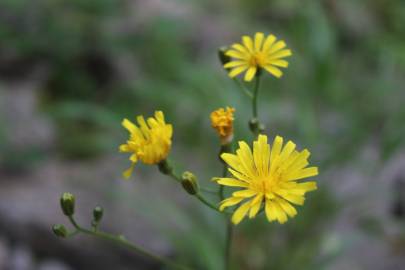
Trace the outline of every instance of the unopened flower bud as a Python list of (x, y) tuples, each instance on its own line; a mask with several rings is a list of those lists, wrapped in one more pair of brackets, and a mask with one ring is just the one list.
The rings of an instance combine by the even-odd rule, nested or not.
[(256, 118), (252, 118), (249, 122), (249, 127), (252, 132), (256, 134), (257, 133), (259, 133), (259, 124), (260, 126), (258, 119)]
[(99, 206), (96, 206), (93, 210), (93, 220), (95, 223), (99, 223), (101, 220), (103, 216), (103, 208)]
[(62, 238), (66, 238), (68, 234), (67, 230), (64, 225), (60, 224), (57, 224), (53, 226), (52, 229), (55, 235)]
[(159, 171), (163, 174), (168, 175), (172, 174), (173, 170), (173, 169), (170, 165), (166, 159), (158, 163), (158, 167)]
[(224, 46), (225, 47), (220, 47), (218, 50), (218, 56), (220, 61), (222, 65), (224, 65), (229, 62), (231, 61), (231, 57), (230, 57), (226, 55), (226, 50), (227, 52), (228, 48)]
[(73, 194), (65, 192), (67, 193), (63, 193), (62, 198), (61, 196), (60, 202), (63, 213), (67, 216), (71, 216), (74, 214), (75, 204), (75, 198)]
[(199, 191), (199, 187), (197, 179), (195, 175), (190, 172), (187, 171), (183, 173), (181, 183), (183, 187), (189, 194), (194, 195), (198, 193)]

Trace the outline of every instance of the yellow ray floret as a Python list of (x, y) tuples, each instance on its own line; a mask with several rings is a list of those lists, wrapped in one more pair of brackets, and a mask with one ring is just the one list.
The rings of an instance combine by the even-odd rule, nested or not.
[(214, 179), (218, 184), (242, 189), (233, 192), (232, 196), (224, 200), (220, 204), (221, 211), (228, 207), (239, 205), (232, 217), (232, 222), (236, 224), (240, 223), (247, 214), (251, 218), (255, 217), (263, 206), (267, 218), (269, 222), (277, 220), (280, 223), (285, 223), (289, 217), (293, 217), (298, 213), (293, 205), (302, 205), (304, 202), (304, 195), (308, 192), (318, 189), (315, 181), (304, 182), (298, 182), (298, 180), (318, 175), (318, 171), (317, 167), (308, 167), (308, 159), (310, 154), (308, 150), (299, 151), (295, 150), (296, 145), (289, 140), (283, 147), (283, 138), (279, 136), (276, 137), (271, 147), (267, 142), (267, 135), (259, 135), (258, 139), (253, 143), (253, 150), (243, 141), (239, 141), (239, 148), (235, 154), (225, 153), (220, 156), (227, 164), (232, 177), (228, 178), (216, 178)]
[(234, 115), (235, 109), (230, 107), (226, 107), (226, 109), (222, 108), (219, 108), (219, 109), (212, 112), (210, 116), (211, 120), (211, 124), (212, 126), (217, 132), (221, 140), (222, 145), (223, 144), (227, 144), (232, 140), (233, 134), (233, 127)]
[(153, 117), (148, 118), (146, 122), (143, 116), (138, 116), (137, 118), (138, 126), (127, 119), (123, 120), (122, 125), (129, 131), (130, 136), (126, 143), (121, 145), (119, 148), (120, 152), (132, 153), (129, 159), (132, 163), (131, 167), (123, 173), (124, 177), (128, 178), (131, 176), (135, 163), (139, 160), (144, 163), (150, 165), (159, 163), (167, 157), (171, 148), (171, 140), (173, 131), (172, 129), (172, 125), (165, 123), (164, 115), (162, 111), (156, 111)]
[(259, 69), (263, 69), (278, 78), (280, 78), (283, 74), (280, 68), (288, 68), (288, 62), (282, 58), (284, 58), (292, 55), (291, 50), (287, 49), (284, 40), (277, 40), (274, 35), (268, 35), (266, 38), (263, 33), (258, 32), (255, 35), (253, 40), (250, 36), (242, 36), (242, 43), (234, 43), (231, 47), (225, 54), (233, 59), (224, 65), (224, 68), (230, 69), (229, 75), (231, 78), (235, 77), (244, 72), (245, 72), (244, 81), (251, 81), (257, 73)]

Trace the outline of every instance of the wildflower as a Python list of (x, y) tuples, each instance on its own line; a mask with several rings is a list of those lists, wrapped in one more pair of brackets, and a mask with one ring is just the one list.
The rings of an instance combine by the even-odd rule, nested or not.
[(231, 46), (233, 48), (225, 52), (227, 56), (234, 58), (234, 60), (229, 62), (223, 66), (227, 69), (232, 68), (228, 75), (232, 78), (246, 71), (244, 78), (245, 81), (251, 81), (255, 75), (263, 69), (267, 71), (279, 79), (283, 74), (279, 67), (285, 68), (288, 67), (288, 61), (281, 59), (289, 56), (293, 53), (288, 49), (283, 49), (287, 46), (283, 40), (278, 41), (274, 35), (269, 35), (265, 38), (263, 33), (255, 33), (254, 42), (250, 36), (242, 36), (242, 43), (236, 43)]
[(131, 167), (124, 172), (123, 175), (126, 179), (131, 176), (134, 166), (139, 160), (148, 165), (157, 164), (166, 159), (169, 153), (171, 147), (172, 129), (172, 125), (165, 123), (164, 114), (160, 111), (156, 111), (153, 117), (148, 118), (146, 122), (143, 116), (138, 116), (137, 120), (139, 127), (137, 126), (127, 119), (123, 120), (122, 124), (130, 133), (130, 137), (126, 144), (122, 144), (119, 148), (120, 152), (132, 153), (129, 159), (132, 163)]
[(253, 153), (248, 145), (244, 141), (239, 142), (239, 148), (235, 154), (225, 153), (221, 155), (222, 159), (230, 166), (229, 170), (233, 177), (231, 178), (218, 178), (214, 179), (220, 185), (243, 188), (243, 190), (233, 192), (232, 196), (224, 200), (220, 204), (220, 210), (222, 211), (226, 208), (240, 203), (244, 201), (234, 213), (232, 217), (232, 222), (236, 224), (240, 223), (247, 214), (252, 218), (256, 216), (263, 205), (266, 215), (269, 222), (276, 220), (280, 223), (285, 223), (289, 217), (293, 217), (298, 213), (292, 204), (303, 205), (305, 193), (317, 189), (316, 182), (313, 181), (302, 183), (297, 182), (298, 180), (317, 175), (319, 171), (317, 167), (307, 167), (310, 153), (307, 149), (300, 152), (295, 149), (295, 144), (289, 140), (283, 148), (283, 138), (278, 136), (275, 138), (271, 150), (266, 135), (259, 135), (258, 139), (253, 144)]
[(227, 144), (232, 141), (233, 137), (233, 124), (234, 118), (233, 114), (235, 111), (235, 109), (230, 107), (226, 107), (226, 111), (224, 108), (220, 108), (212, 112), (210, 116), (211, 120), (211, 124), (212, 126), (217, 132), (223, 145)]

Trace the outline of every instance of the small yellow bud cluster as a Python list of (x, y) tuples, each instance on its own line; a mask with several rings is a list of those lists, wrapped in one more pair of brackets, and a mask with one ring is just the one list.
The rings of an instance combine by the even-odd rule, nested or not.
[(222, 108), (220, 108), (212, 112), (210, 116), (211, 120), (211, 124), (212, 126), (217, 132), (220, 138), (222, 146), (231, 142), (233, 138), (233, 127), (234, 115), (235, 109), (230, 107), (226, 107), (226, 109)]

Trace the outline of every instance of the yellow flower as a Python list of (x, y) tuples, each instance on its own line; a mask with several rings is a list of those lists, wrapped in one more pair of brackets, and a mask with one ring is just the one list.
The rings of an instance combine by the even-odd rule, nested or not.
[(236, 152), (236, 155), (228, 153), (221, 154), (221, 158), (230, 166), (229, 171), (234, 177), (228, 178), (216, 178), (215, 180), (220, 185), (243, 188), (243, 190), (233, 192), (232, 196), (224, 200), (220, 204), (220, 210), (222, 211), (226, 208), (240, 203), (244, 201), (234, 213), (232, 217), (232, 223), (239, 224), (248, 213), (250, 219), (255, 217), (263, 205), (269, 222), (276, 220), (280, 223), (286, 222), (289, 217), (293, 217), (298, 213), (292, 204), (303, 205), (305, 192), (317, 189), (316, 182), (313, 181), (302, 183), (297, 182), (298, 180), (317, 175), (319, 171), (317, 167), (307, 167), (310, 153), (307, 149), (300, 152), (295, 149), (295, 144), (289, 140), (283, 148), (283, 138), (278, 136), (275, 138), (271, 150), (266, 135), (259, 135), (258, 139), (253, 144), (253, 153), (248, 145), (244, 141), (239, 142), (239, 148)]
[(232, 141), (233, 135), (233, 124), (234, 118), (233, 114), (235, 111), (235, 109), (230, 107), (226, 107), (226, 111), (224, 108), (220, 108), (212, 112), (210, 116), (211, 120), (211, 124), (212, 126), (217, 132), (220, 137), (221, 141), (221, 144), (226, 144)]
[(139, 160), (146, 164), (156, 164), (164, 160), (168, 155), (171, 147), (172, 125), (165, 123), (164, 115), (162, 111), (156, 111), (154, 117), (147, 118), (147, 123), (143, 116), (138, 116), (137, 120), (139, 127), (137, 126), (127, 119), (123, 120), (122, 124), (130, 133), (130, 137), (126, 144), (122, 144), (119, 149), (122, 152), (132, 153), (129, 159), (132, 163), (131, 167), (123, 173), (124, 177), (128, 178), (131, 176), (135, 163)]
[(229, 75), (232, 78), (246, 71), (244, 78), (245, 81), (251, 81), (259, 69), (264, 69), (279, 79), (283, 73), (278, 67), (284, 68), (288, 67), (288, 61), (281, 59), (289, 56), (293, 53), (288, 49), (283, 49), (287, 46), (283, 40), (276, 41), (276, 37), (273, 35), (269, 35), (265, 38), (263, 33), (255, 33), (254, 42), (250, 36), (242, 36), (242, 43), (237, 43), (233, 44), (231, 49), (226, 52), (226, 55), (235, 59), (225, 64), (223, 68), (231, 68)]

